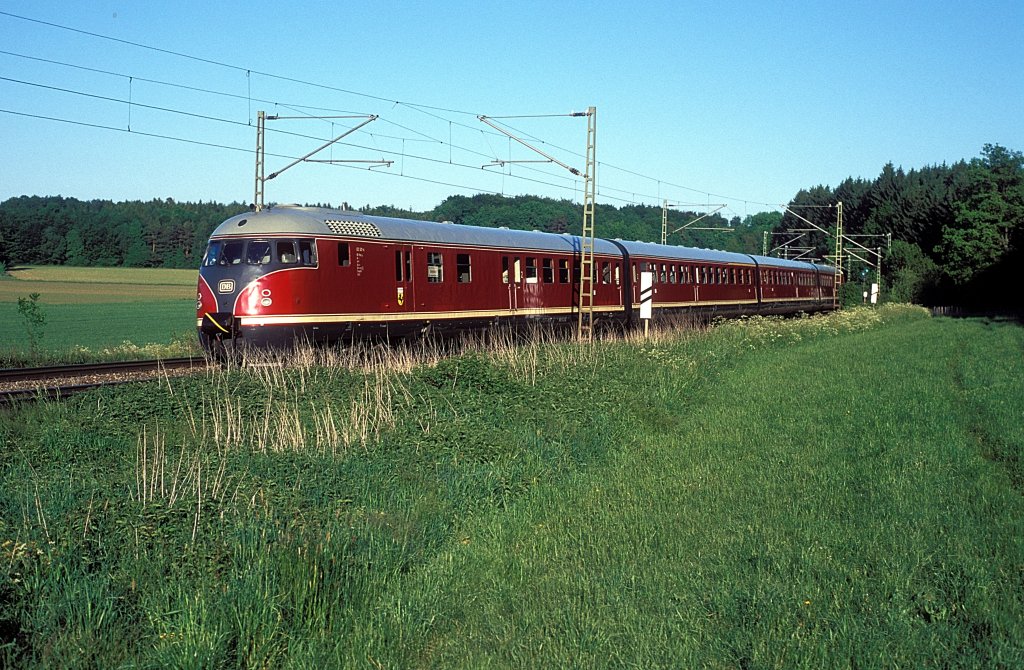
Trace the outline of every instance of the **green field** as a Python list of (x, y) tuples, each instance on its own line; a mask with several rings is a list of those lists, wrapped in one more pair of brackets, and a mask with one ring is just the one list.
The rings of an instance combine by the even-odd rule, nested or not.
[(14, 412), (0, 426), (0, 664), (28, 667), (569, 667), (760, 668), (1021, 667), (1024, 663), (1024, 470), (1024, 329), (1012, 322), (934, 319), (917, 308), (888, 307), (799, 320), (751, 319), (647, 341), (497, 345), (449, 359), (377, 349), (282, 368), (263, 366), (94, 393)]
[[(86, 268), (55, 266), (26, 266), (10, 270), (7, 278), (0, 282), (0, 364), (7, 366), (85, 360), (181, 354), (195, 348), (195, 290), (197, 273), (193, 270), (118, 268)], [(39, 307), (46, 319), (36, 351), (31, 348), (24, 319), (18, 311), (18, 298), (27, 298), (33, 294), (39, 294)]]

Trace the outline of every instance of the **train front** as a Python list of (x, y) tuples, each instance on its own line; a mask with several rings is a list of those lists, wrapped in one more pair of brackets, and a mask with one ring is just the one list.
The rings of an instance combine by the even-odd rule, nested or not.
[(302, 213), (268, 209), (232, 217), (219, 225), (212, 234), (199, 271), (197, 295), (197, 328), (201, 344), (209, 352), (219, 354), (244, 344), (260, 347), (288, 346), (295, 340), (293, 328), (279, 328), (272, 325), (293, 321), (289, 317), (301, 300), (304, 282), (296, 277), (314, 275), (317, 265), (316, 243), (313, 231), (302, 225)]

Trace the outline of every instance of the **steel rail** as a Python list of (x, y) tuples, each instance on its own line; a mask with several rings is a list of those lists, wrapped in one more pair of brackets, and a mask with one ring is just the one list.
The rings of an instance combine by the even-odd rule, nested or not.
[(66, 365), (23, 368), (10, 368), (0, 369), (0, 382), (24, 381), (54, 379), (71, 378), (95, 374), (111, 374), (123, 372), (142, 372), (195, 367), (204, 368), (208, 365), (205, 358), (197, 357), (176, 358)]
[[(205, 358), (190, 357), (182, 358), (69, 365), (13, 369), (0, 369), (0, 385), (39, 380), (39, 385), (29, 388), (16, 388), (0, 389), (0, 407), (11, 407), (22, 403), (43, 400), (61, 400), (82, 392), (104, 386), (111, 386), (143, 381), (150, 378), (118, 378), (114, 375), (126, 373), (156, 373), (168, 370), (191, 369), (205, 369), (209, 364)], [(108, 379), (98, 379), (94, 377), (108, 375)]]

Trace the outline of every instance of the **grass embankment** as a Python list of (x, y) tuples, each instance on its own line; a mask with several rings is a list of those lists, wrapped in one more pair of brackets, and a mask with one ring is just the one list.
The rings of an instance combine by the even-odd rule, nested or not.
[[(0, 367), (9, 367), (78, 361), (185, 355), (199, 351), (195, 341), (196, 270), (121, 268), (85, 268), (61, 266), (26, 266), (8, 270), (9, 280), (0, 281)], [(37, 345), (33, 350), (25, 318), (18, 312), (18, 298), (27, 298), (33, 294), (39, 294), (38, 305), (45, 319)]]
[(94, 393), (62, 404), (27, 408), (4, 423), (0, 502), (0, 659), (31, 666), (426, 667), (877, 667), (910, 666), (1018, 667), (1024, 659), (1024, 523), (1019, 452), (1024, 439), (1024, 329), (1010, 324), (930, 319), (917, 310), (852, 311), (818, 320), (729, 322), (706, 334), (662, 338), (652, 343), (553, 344), (496, 348), (421, 367), (404, 360), (335, 360), (329, 368), (305, 362), (288, 371), (264, 368)]

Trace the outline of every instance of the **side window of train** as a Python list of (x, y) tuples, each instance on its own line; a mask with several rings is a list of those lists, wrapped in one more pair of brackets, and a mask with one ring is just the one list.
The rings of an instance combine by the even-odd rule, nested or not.
[(565, 284), (569, 282), (569, 261), (566, 259), (558, 259), (558, 283)]
[(509, 256), (502, 256), (502, 283), (508, 284), (510, 280), (509, 273)]
[(471, 280), (471, 261), (470, 254), (457, 254), (456, 258), (457, 270), (457, 279), (458, 283), (469, 283)]
[(601, 263), (601, 284), (611, 284), (611, 270), (609, 262), (606, 261)]
[(338, 242), (338, 266), (346, 267), (350, 265), (349, 244), (345, 242)]
[(614, 282), (616, 286), (621, 286), (621, 269), (620, 265), (614, 265)]
[(403, 282), (405, 274), (404, 271), (405, 268), (403, 254), (402, 250), (395, 250), (395, 276), (396, 282)]
[(538, 271), (535, 257), (526, 257), (526, 274), (525, 279), (526, 283), (537, 283), (538, 279)]
[(427, 270), (427, 277), (428, 283), (441, 283), (443, 280), (443, 260), (441, 252), (427, 252), (426, 258)]
[(667, 283), (667, 273), (666, 264), (660, 264), (660, 272), (658, 276), (660, 278), (658, 279), (659, 283)]
[(542, 261), (542, 282), (548, 284), (554, 282), (554, 271), (552, 258), (544, 258)]
[(301, 264), (305, 266), (316, 266), (318, 261), (315, 240), (309, 239), (300, 239), (298, 242), (298, 259)]
[(295, 242), (291, 240), (279, 240), (275, 242), (276, 253), (275, 255), (278, 263), (285, 264), (295, 264), (297, 260), (295, 249)]

